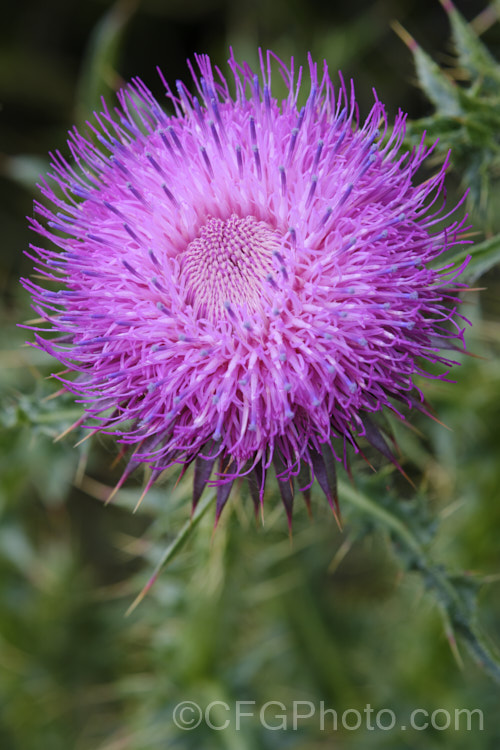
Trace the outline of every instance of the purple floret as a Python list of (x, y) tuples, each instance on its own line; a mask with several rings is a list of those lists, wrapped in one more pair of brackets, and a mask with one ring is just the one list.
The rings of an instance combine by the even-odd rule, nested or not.
[[(390, 131), (383, 104), (376, 98), (366, 120), (361, 123), (353, 89), (347, 90), (342, 77), (335, 89), (325, 62), (322, 72), (309, 60), (309, 93), (304, 108), (297, 105), (302, 75), (268, 52), (259, 75), (230, 56), (231, 84), (205, 55), (196, 58), (199, 74), (190, 65), (195, 94), (179, 81), (175, 95), (165, 83), (169, 115), (138, 78), (119, 94), (119, 108), (98, 112), (86, 138), (75, 129), (69, 134), (70, 162), (58, 152), (52, 158), (52, 172), (40, 188), (53, 207), (37, 202), (32, 227), (53, 249), (32, 247), (37, 272), (52, 285), (50, 290), (23, 279), (37, 310), (57, 336), (36, 335), (36, 343), (76, 375), (60, 379), (84, 406), (88, 427), (114, 434), (134, 452), (123, 479), (140, 463), (152, 467), (151, 484), (167, 466), (195, 462), (193, 504), (197, 503), (217, 458), (218, 518), (235, 477), (246, 476), (254, 499), (261, 503), (267, 471), (273, 463), (289, 518), (293, 499), (293, 476), (305, 491), (315, 476), (333, 507), (336, 503), (335, 463), (361, 435), (395, 461), (371, 414), (387, 408), (401, 417), (394, 401), (422, 409), (423, 397), (413, 378), (425, 374), (425, 362), (441, 364), (443, 380), (454, 363), (441, 350), (464, 346), (455, 280), (463, 268), (436, 268), (434, 260), (453, 245), (463, 241), (464, 220), (447, 223), (443, 200), (446, 163), (421, 185), (414, 177), (431, 150), (422, 143), (410, 153), (402, 149), (406, 116), (400, 111)], [(288, 97), (279, 103), (271, 94), (271, 62), (286, 83)]]

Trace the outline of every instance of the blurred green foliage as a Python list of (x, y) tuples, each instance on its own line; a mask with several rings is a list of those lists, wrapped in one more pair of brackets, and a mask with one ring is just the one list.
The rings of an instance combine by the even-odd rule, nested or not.
[[(356, 0), (349, 4), (282, 0), (241, 4), (210, 0), (66, 3), (25, 1), (13, 6), (0, 31), (1, 159), (2, 288), (5, 325), (2, 332), (0, 442), (0, 747), (4, 750), (157, 750), (165, 748), (315, 748), (492, 749), (500, 746), (499, 689), (477, 662), (495, 650), (500, 626), (499, 579), (500, 479), (500, 320), (498, 260), (498, 65), (498, 3), (458, 3), (475, 31), (452, 13), (453, 48), (449, 46), (449, 21), (437, 2)], [(340, 533), (325, 502), (313, 492), (313, 521), (299, 507), (291, 542), (278, 497), (268, 497), (264, 525), (257, 523), (245, 492), (236, 493), (214, 535), (211, 503), (188, 535), (190, 472), (177, 486), (175, 473), (150, 491), (134, 515), (144, 478), (137, 476), (105, 508), (103, 502), (121, 474), (112, 440), (97, 438), (78, 443), (87, 434), (80, 429), (55, 441), (80, 415), (69, 396), (51, 397), (58, 388), (48, 378), (55, 365), (46, 355), (22, 346), (27, 334), (14, 325), (33, 316), (16, 280), (31, 266), (21, 255), (29, 240), (23, 216), (29, 212), (37, 175), (46, 169), (48, 150), (62, 147), (66, 129), (87, 119), (101, 93), (109, 97), (121, 81), (137, 73), (162, 96), (153, 68), (159, 64), (169, 79), (185, 76), (185, 58), (195, 51), (208, 52), (222, 64), (231, 43), (237, 55), (254, 61), (258, 44), (304, 60), (307, 49), (354, 78), (361, 111), (367, 113), (374, 85), (392, 116), (400, 105), (411, 116), (410, 141), (425, 125), (431, 137), (440, 132), (442, 150), (453, 146), (450, 205), (459, 193), (459, 180), (473, 188), (472, 218), (478, 241), (470, 272), (487, 290), (467, 293), (464, 313), (473, 322), (455, 385), (427, 381), (424, 390), (446, 428), (418, 414), (411, 419), (415, 429), (393, 424), (406, 470), (417, 486), (416, 492), (383, 462), (374, 476), (362, 461), (353, 459), (354, 485), (344, 476), (341, 497), (345, 529)], [(202, 724), (193, 732), (178, 730), (171, 717), (177, 702), (222, 702), (311, 701), (337, 710), (392, 709), (403, 725), (413, 709), (482, 709), (484, 731), (320, 730), (316, 720), (302, 721), (297, 731), (272, 731), (250, 718), (220, 733)], [(165, 555), (183, 527), (182, 549), (171, 559), (139, 606), (128, 617), (124, 615)], [(419, 41), (414, 74), (411, 56), (391, 29), (394, 18)], [(488, 46), (480, 48), (476, 31), (481, 31)], [(425, 93), (412, 85), (416, 76)]]

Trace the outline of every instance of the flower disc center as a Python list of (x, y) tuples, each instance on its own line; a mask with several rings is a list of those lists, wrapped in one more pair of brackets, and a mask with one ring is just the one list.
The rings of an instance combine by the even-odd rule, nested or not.
[(245, 305), (249, 313), (255, 312), (261, 307), (263, 298), (266, 294), (266, 278), (272, 271), (272, 254), (279, 249), (280, 245), (277, 233), (268, 225), (252, 216), (240, 218), (234, 214), (225, 220), (212, 217), (201, 228), (198, 235), (188, 246), (181, 258), (181, 275), (187, 291), (187, 302), (193, 306), (197, 314), (214, 320), (233, 305)]

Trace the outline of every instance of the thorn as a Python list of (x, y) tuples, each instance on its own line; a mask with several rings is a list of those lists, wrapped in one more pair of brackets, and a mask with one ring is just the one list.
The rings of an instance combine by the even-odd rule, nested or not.
[(105, 506), (106, 506), (111, 503), (116, 494), (119, 490), (121, 486), (122, 485), (117, 484), (113, 489), (106, 500), (105, 501)]
[(115, 457), (112, 462), (109, 469), (113, 470), (124, 456), (126, 453), (127, 448), (123, 447)]
[(318, 452), (313, 446), (309, 451), (309, 455), (314, 474), (317, 481), (326, 497), (331, 508), (340, 531), (342, 531), (342, 524), (337, 492), (337, 482), (335, 460), (331, 447), (329, 443), (322, 443)]
[(66, 389), (64, 387), (59, 390), (47, 396), (42, 399), (42, 403), (48, 402), (49, 401), (65, 393)]
[(100, 431), (99, 429), (95, 429), (87, 434), (74, 445), (75, 448), (79, 446), (91, 438), (95, 435)]
[(54, 443), (58, 442), (68, 434), (74, 429), (81, 425), (84, 421), (87, 415), (84, 415), (53, 439)]
[(444, 9), (447, 14), (453, 13), (452, 12), (456, 9), (451, 1), (451, 0), (439, 0), (440, 3)]
[(401, 474), (408, 481), (412, 488), (416, 490), (416, 486), (403, 469), (389, 447), (381, 430), (376, 423), (372, 421), (368, 415), (364, 415), (363, 420), (366, 440), (381, 454), (395, 466)]
[(147, 483), (142, 493), (133, 510), (134, 515), (139, 508), (149, 490), (154, 483), (157, 477), (153, 471), (150, 478)]
[(311, 494), (310, 490), (311, 480), (311, 476), (309, 464), (305, 461), (301, 460), (298, 477), (298, 483), (300, 483), (299, 489), (304, 499), (309, 519), (312, 520), (313, 518), (311, 503)]
[(448, 431), (453, 432), (453, 429), (448, 426), (431, 413), (426, 411), (426, 415), (441, 426), (448, 430)]
[(392, 29), (409, 49), (412, 53), (417, 49), (419, 45), (416, 41), (411, 35), (398, 21), (395, 20), (390, 23)]
[(336, 509), (332, 508), (337, 525), (340, 532), (343, 533), (343, 523), (340, 511), (340, 509), (337, 501), (336, 505)]
[(125, 613), (125, 617), (128, 617), (137, 607), (142, 601), (151, 588), (155, 582), (157, 578), (158, 574), (156, 572), (149, 580), (135, 599), (126, 611)]
[(445, 632), (451, 651), (458, 666), (462, 671), (464, 667), (463, 660), (459, 651), (458, 647), (454, 633), (450, 624), (446, 619), (444, 624)]
[(54, 373), (52, 373), (44, 378), (45, 379), (49, 380), (49, 379), (58, 377), (62, 375), (67, 374), (70, 372), (70, 369), (68, 368), (61, 371)]
[(210, 478), (215, 461), (215, 457), (206, 459), (199, 456), (197, 456), (195, 460), (194, 470), (191, 518), (191, 520), (203, 492)]
[(484, 361), (488, 361), (491, 359), (490, 358), (479, 355), (469, 351), (464, 350), (460, 353), (462, 353), (466, 356), (476, 359)]
[(360, 455), (374, 473), (376, 473), (376, 469), (373, 465), (369, 460), (362, 450), (358, 447), (358, 451)]
[[(215, 514), (214, 531), (217, 526), (222, 512), (226, 504), (232, 489), (234, 483), (234, 479), (216, 486), (216, 505)], [(223, 458), (221, 455), (219, 462), (220, 474), (225, 476), (226, 472), (223, 467)], [(226, 468), (228, 468), (232, 462), (231, 460)]]
[(175, 490), (184, 476), (191, 463), (192, 462), (187, 462), (189, 463), (183, 464), (183, 465), (179, 475), (174, 485)]
[(281, 498), (287, 517), (289, 529), (289, 533), (291, 534), (292, 519), (294, 495), (293, 478), (290, 476), (288, 480), (280, 480), (279, 475), (283, 474), (287, 469), (280, 455), (275, 450), (273, 457), (273, 461), (275, 469), (276, 478)]
[(137, 464), (133, 466), (133, 461), (136, 454), (140, 449), (142, 445), (142, 441), (137, 447), (131, 457), (122, 475), (105, 502), (106, 507), (110, 503), (117, 493), (121, 488), (126, 480), (131, 474), (136, 467)]
[(327, 569), (328, 574), (332, 575), (336, 572), (343, 560), (352, 548), (353, 541), (350, 537), (346, 537), (336, 552), (332, 560)]
[(313, 516), (311, 504), (310, 491), (306, 489), (305, 493), (303, 490), (302, 495), (303, 495), (309, 520), (313, 521)]
[(248, 487), (254, 504), (256, 520), (258, 519), (260, 510), (261, 523), (264, 526), (263, 485), (265, 483), (265, 479), (263, 475), (262, 463), (258, 463), (252, 470), (248, 476), (247, 481)]

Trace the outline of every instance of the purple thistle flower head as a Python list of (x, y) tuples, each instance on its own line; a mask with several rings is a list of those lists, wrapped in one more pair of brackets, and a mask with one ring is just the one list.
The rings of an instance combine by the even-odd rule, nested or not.
[[(48, 283), (47, 288), (22, 280), (33, 297), (35, 310), (49, 323), (55, 338), (36, 333), (36, 343), (77, 375), (60, 380), (81, 401), (90, 428), (110, 432), (133, 453), (120, 484), (140, 462), (152, 467), (149, 487), (170, 464), (195, 462), (193, 501), (196, 505), (207, 482), (217, 485), (217, 519), (226, 501), (234, 478), (245, 475), (256, 505), (262, 501), (266, 475), (273, 464), (289, 519), (292, 511), (294, 477), (306, 496), (315, 477), (333, 508), (336, 504), (335, 463), (361, 435), (395, 462), (383, 436), (370, 415), (386, 408), (399, 415), (395, 402), (425, 408), (413, 375), (425, 375), (424, 360), (444, 365), (443, 378), (453, 363), (440, 352), (464, 344), (454, 282), (461, 269), (435, 268), (434, 259), (462, 238), (464, 220), (445, 226), (442, 195), (446, 164), (422, 185), (414, 177), (430, 151), (422, 144), (410, 153), (401, 150), (406, 118), (400, 111), (390, 132), (383, 104), (376, 98), (365, 122), (360, 121), (354, 93), (342, 80), (334, 87), (325, 62), (322, 73), (310, 59), (306, 105), (298, 107), (302, 75), (269, 53), (261, 59), (260, 76), (230, 56), (231, 86), (205, 55), (196, 58), (198, 73), (190, 65), (194, 94), (180, 81), (174, 94), (164, 80), (171, 113), (167, 114), (138, 78), (119, 94), (119, 108), (96, 113), (87, 138), (74, 129), (69, 135), (70, 162), (56, 151), (50, 176), (40, 187), (53, 208), (36, 201), (32, 228), (50, 243), (50, 248), (32, 247), (36, 269)], [(271, 62), (284, 79), (289, 95), (280, 103), (271, 95)]]

